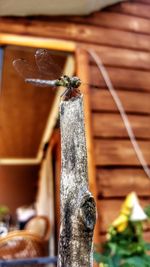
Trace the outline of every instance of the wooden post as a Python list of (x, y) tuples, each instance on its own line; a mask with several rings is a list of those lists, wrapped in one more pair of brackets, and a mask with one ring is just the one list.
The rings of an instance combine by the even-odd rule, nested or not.
[(94, 227), (96, 219), (96, 211), (94, 199), (88, 188), (88, 179), (87, 156), (85, 134), (83, 108), (83, 100), (82, 96), (72, 98), (67, 101), (62, 101), (60, 105), (61, 147), (62, 166), (61, 171), (61, 221), (59, 245), (58, 260), (58, 267), (92, 267), (93, 262), (92, 243)]
[[(86, 142), (88, 158), (88, 168), (89, 186), (90, 190), (92, 193), (96, 201), (98, 197), (98, 189), (96, 179), (96, 166), (94, 156), (94, 151), (93, 142), (94, 136), (93, 138), (92, 123), (92, 111), (90, 103), (91, 101), (90, 99), (92, 92), (90, 89), (90, 76), (91, 78), (90, 67), (89, 56), (88, 52), (80, 47), (76, 50), (76, 59), (77, 75), (86, 85), (81, 85), (80, 90), (84, 97), (84, 118), (85, 124)], [(100, 239), (100, 221), (97, 215), (97, 219), (94, 231), (94, 242), (95, 244), (99, 244), (101, 240)]]

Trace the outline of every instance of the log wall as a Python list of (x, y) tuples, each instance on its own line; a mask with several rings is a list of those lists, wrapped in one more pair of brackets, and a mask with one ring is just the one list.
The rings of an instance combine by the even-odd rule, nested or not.
[[(150, 165), (150, 61), (150, 0), (133, 0), (118, 4), (86, 17), (60, 17), (51, 18), (47, 17), (41, 18), (1, 18), (0, 21), (0, 32), (21, 34), (25, 34), (29, 36), (38, 36), (58, 38), (75, 41), (81, 47), (92, 48), (99, 54), (109, 73), (111, 80), (121, 99), (146, 160)], [(107, 88), (94, 63), (90, 59), (91, 88), (90, 92), (93, 132), (93, 137), (96, 168), (96, 176), (98, 188), (98, 196), (99, 218), (101, 222), (100, 234), (103, 236), (109, 224), (118, 214), (121, 203), (127, 194), (133, 190), (137, 192), (143, 204), (150, 202), (150, 181), (146, 176), (140, 165), (130, 142), (118, 111), (109, 93)], [(150, 234), (147, 229), (146, 238), (149, 239)], [(93, 85), (99, 86), (94, 90)]]
[[(98, 191), (98, 205), (99, 217), (101, 224), (100, 233), (102, 240), (109, 225), (117, 216), (123, 200), (128, 193), (132, 191), (136, 191), (141, 200), (141, 204), (144, 206), (150, 203), (149, 193), (150, 191), (150, 181), (141, 167), (131, 143), (121, 117), (100, 73), (91, 59), (90, 65), (91, 71), (91, 99), (92, 121), (93, 132), (95, 152), (95, 157)], [(113, 84), (122, 102), (131, 124), (135, 135), (145, 158), (150, 166), (150, 91), (149, 68), (146, 62), (150, 55), (150, 53), (141, 47), (137, 39), (134, 44), (134, 39), (138, 35), (143, 43), (150, 34), (143, 31), (143, 22), (150, 24), (148, 14), (145, 9), (150, 8), (150, 4), (133, 1), (123, 3), (110, 8), (103, 12), (93, 16), (93, 18), (89, 18), (88, 23), (105, 27), (111, 31), (119, 30), (119, 33), (115, 32), (115, 40), (118, 36), (118, 47), (113, 41), (104, 46), (95, 47), (95, 50), (101, 58), (107, 70)], [(149, 240), (149, 227), (145, 231), (145, 238)], [(136, 12), (141, 7), (142, 12)], [(98, 90), (93, 87), (98, 85)], [(127, 35), (131, 33), (131, 38)], [(128, 39), (128, 49), (126, 44)], [(122, 42), (125, 36), (125, 42)], [(143, 110), (144, 107), (148, 110)]]

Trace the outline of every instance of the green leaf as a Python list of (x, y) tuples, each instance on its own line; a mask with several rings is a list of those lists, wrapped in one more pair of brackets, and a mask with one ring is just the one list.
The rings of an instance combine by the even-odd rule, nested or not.
[(146, 243), (146, 241), (144, 245), (145, 249), (145, 250), (149, 251), (150, 249), (150, 243)]
[(3, 205), (1, 205), (0, 208), (0, 215), (5, 215), (9, 213), (9, 208), (7, 206)]
[(116, 256), (115, 254), (112, 258), (113, 265), (116, 267), (120, 266), (121, 257), (120, 256), (116, 254)]
[(117, 244), (112, 242), (111, 241), (108, 245), (110, 249), (111, 253), (111, 255), (114, 255), (117, 251)]
[(139, 257), (137, 256), (124, 259), (124, 260), (123, 264), (119, 267), (128, 267), (126, 266), (131, 267), (150, 267), (150, 259), (149, 255), (147, 258), (147, 255), (142, 256), (144, 257)]
[(109, 257), (107, 257), (101, 254), (102, 253), (94, 252), (94, 256), (93, 256), (95, 261), (98, 263), (108, 263), (109, 259)]
[(102, 255), (100, 253), (96, 252), (94, 252), (93, 256), (94, 260), (98, 263), (100, 263), (101, 257)]

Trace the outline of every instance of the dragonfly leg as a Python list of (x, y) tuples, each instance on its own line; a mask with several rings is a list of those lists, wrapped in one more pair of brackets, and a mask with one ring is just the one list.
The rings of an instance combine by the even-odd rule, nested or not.
[(70, 88), (67, 88), (61, 95), (61, 97), (66, 96), (64, 95), (68, 95), (67, 94), (70, 90)]
[(66, 89), (61, 95), (61, 97), (65, 96), (64, 100), (68, 100), (73, 97), (75, 97), (81, 95), (80, 90), (76, 88), (70, 88), (70, 87)]

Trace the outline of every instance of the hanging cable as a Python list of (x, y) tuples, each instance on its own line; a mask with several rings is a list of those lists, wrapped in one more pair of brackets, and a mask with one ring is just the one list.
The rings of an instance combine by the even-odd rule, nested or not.
[(94, 60), (99, 70), (102, 75), (105, 82), (109, 90), (110, 94), (111, 94), (116, 105), (119, 111), (126, 129), (129, 137), (132, 144), (137, 157), (145, 172), (148, 177), (149, 179), (150, 177), (150, 169), (147, 163), (139, 146), (137, 142), (134, 134), (130, 123), (128, 119), (127, 115), (125, 111), (122, 103), (114, 87), (113, 86), (108, 73), (101, 60), (99, 56), (93, 49), (87, 49), (88, 52)]

